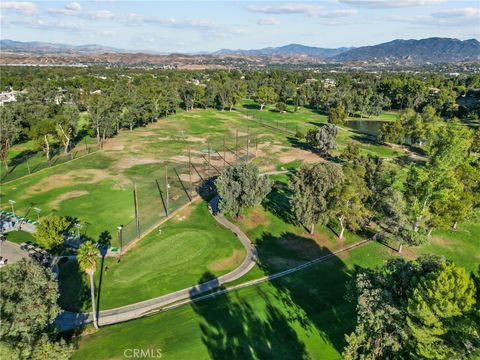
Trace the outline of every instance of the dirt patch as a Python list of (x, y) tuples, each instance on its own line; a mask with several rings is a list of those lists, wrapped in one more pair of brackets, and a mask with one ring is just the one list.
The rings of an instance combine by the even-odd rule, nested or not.
[(63, 194), (59, 196), (54, 200), (49, 203), (49, 206), (53, 208), (57, 208), (62, 201), (77, 197), (78, 197), (89, 194), (89, 191), (78, 190), (76, 191), (72, 191), (64, 193)]
[(194, 208), (194, 206), (188, 206), (178, 211), (175, 216), (174, 219), (178, 221), (183, 221), (189, 218), (190, 215)]
[[(192, 151), (191, 158), (191, 162), (194, 164), (201, 164), (205, 163), (205, 159), (202, 158), (199, 154), (200, 153), (193, 153)], [(188, 165), (189, 160), (189, 156), (187, 155), (178, 155), (176, 156), (175, 156), (170, 159), (171, 161), (187, 163)]]
[(269, 221), (268, 220), (264, 214), (258, 211), (253, 211), (252, 213), (247, 216), (249, 217), (244, 217), (242, 218), (242, 222), (247, 228), (251, 229), (256, 227), (259, 225), (268, 225)]
[(281, 163), (289, 163), (296, 160), (301, 160), (305, 163), (311, 164), (325, 161), (325, 159), (314, 153), (301, 149), (293, 148), (282, 154), (279, 158)]
[(448, 246), (452, 244), (454, 242), (450, 239), (448, 239), (440, 237), (432, 237), (431, 240), (434, 243), (443, 246)]
[(258, 211), (254, 211), (251, 216), (251, 223), (255, 226), (260, 225), (258, 224), (263, 224), (266, 222), (266, 218), (264, 214), (260, 214)]
[[(179, 174), (179, 176), (182, 182), (189, 184), (190, 180), (190, 176), (191, 175), (182, 173), (183, 174)], [(196, 183), (200, 181), (201, 179), (199, 175), (194, 171), (192, 169), (192, 173), (191, 178), (192, 183)]]
[(85, 169), (80, 171), (72, 171), (62, 174), (55, 174), (47, 177), (41, 180), (34, 185), (26, 189), (25, 193), (32, 193), (45, 192), (56, 188), (68, 186), (73, 185), (77, 183), (95, 183), (110, 177), (106, 171), (94, 169)]
[(232, 254), (232, 255), (227, 258), (220, 259), (214, 262), (209, 265), (209, 269), (212, 271), (220, 271), (230, 269), (241, 262), (242, 261), (244, 257), (244, 253), (240, 250), (234, 250)]
[(164, 163), (164, 161), (159, 160), (152, 157), (126, 157), (121, 159), (121, 160), (117, 162), (116, 167), (117, 168), (122, 170), (127, 169), (136, 165), (153, 164)]
[(111, 150), (120, 151), (125, 150), (125, 145), (119, 142), (107, 141), (106, 141), (103, 146), (103, 149), (106, 150)]

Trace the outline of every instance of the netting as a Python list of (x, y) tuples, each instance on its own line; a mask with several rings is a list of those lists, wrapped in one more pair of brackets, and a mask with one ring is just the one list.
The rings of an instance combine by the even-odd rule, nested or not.
[(149, 232), (170, 214), (189, 202), (199, 191), (202, 186), (210, 179), (220, 174), (224, 167), (231, 165), (239, 161), (247, 161), (255, 157), (255, 149), (254, 136), (246, 135), (237, 135), (233, 137), (212, 143), (206, 143), (204, 148), (197, 150), (185, 151), (181, 157), (184, 161), (159, 163), (157, 167), (149, 174), (148, 179), (138, 179), (132, 189), (132, 205), (137, 204), (137, 217), (128, 222), (123, 228), (122, 239), (122, 245), (125, 246)]
[(101, 149), (100, 144), (80, 144), (74, 149), (72, 149), (69, 153), (65, 154), (62, 152), (51, 157), (50, 161), (47, 161), (44, 155), (39, 153), (30, 153), (11, 160), (10, 161), (8, 172), (3, 163), (0, 168), (0, 177), (2, 182), (11, 181), (36, 172), (43, 169), (70, 161), (97, 151)]

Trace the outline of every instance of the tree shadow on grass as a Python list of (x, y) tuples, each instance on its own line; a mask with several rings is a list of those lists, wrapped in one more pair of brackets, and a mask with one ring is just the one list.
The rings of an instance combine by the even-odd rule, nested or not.
[(99, 315), (100, 309), (101, 290), (102, 286), (104, 271), (106, 271), (104, 264), (106, 255), (109, 247), (110, 247), (112, 238), (111, 234), (105, 230), (99, 236), (98, 245), (100, 252), (101, 257), (100, 270), (98, 285), (97, 292), (96, 306), (97, 316)]
[(79, 312), (89, 304), (90, 300), (90, 296), (89, 285), (85, 278), (84, 274), (80, 269), (76, 260), (71, 259), (65, 261), (61, 259), (58, 265), (59, 269), (59, 273), (58, 277), (60, 297), (58, 301), (61, 308), (68, 311)]
[(309, 261), (323, 257), (323, 261), (293, 274), (273, 280), (271, 284), (276, 288), (276, 298), (281, 300), (288, 313), (288, 317), (295, 320), (309, 333), (318, 333), (326, 343), (331, 344), (340, 354), (346, 344), (344, 336), (354, 330), (355, 323), (355, 309), (354, 304), (348, 303), (344, 298), (346, 294), (346, 286), (353, 274), (345, 265), (342, 260), (332, 253), (327, 247), (319, 245), (317, 241), (291, 233), (283, 233), (278, 237), (265, 232), (260, 239), (256, 241), (259, 265), (266, 275), (272, 275), (279, 272), (305, 263)]
[(242, 104), (242, 108), (250, 110), (260, 110), (260, 105), (256, 104)]
[(295, 224), (296, 222), (294, 217), (291, 212), (291, 207), (289, 199), (292, 193), (292, 191), (288, 187), (278, 186), (284, 183), (275, 183), (271, 191), (263, 201), (262, 204), (266, 210), (270, 212), (281, 219), (285, 222), (291, 224)]
[[(220, 360), (229, 359), (308, 359), (304, 343), (300, 340), (283, 311), (273, 305), (271, 296), (257, 287), (257, 294), (264, 299), (265, 309), (260, 309), (250, 303), (243, 297), (239, 297), (236, 292), (218, 295), (206, 301), (194, 302), (192, 306), (195, 312), (203, 318), (200, 327), (202, 335), (202, 341), (206, 347), (211, 358)], [(203, 283), (208, 279), (215, 279), (211, 273), (205, 273), (198, 283)]]

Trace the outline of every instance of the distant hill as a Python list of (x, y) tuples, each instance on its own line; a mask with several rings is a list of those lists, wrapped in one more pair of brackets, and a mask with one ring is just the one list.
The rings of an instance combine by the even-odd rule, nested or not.
[(53, 54), (87, 54), (110, 53), (128, 53), (129, 51), (95, 44), (79, 45), (80, 46), (62, 44), (43, 42), (24, 42), (5, 39), (0, 41), (0, 49), (2, 52), (23, 53)]
[(224, 49), (212, 53), (202, 52), (191, 54), (168, 54), (149, 51), (134, 51), (93, 44), (79, 46), (41, 42), (24, 42), (9, 40), (0, 40), (0, 50), (2, 54), (4, 64), (44, 64), (70, 62), (78, 63), (103, 61), (130, 64), (154, 64), (175, 65), (175, 61), (194, 63), (213, 64), (224, 66), (225, 62), (264, 64), (296, 64), (351, 63), (357, 67), (357, 63), (405, 65), (421, 65), (427, 63), (450, 63), (480, 61), (480, 42), (475, 39), (462, 41), (457, 39), (445, 38), (430, 38), (419, 40), (396, 40), (378, 45), (353, 48), (323, 48), (307, 46), (299, 44), (291, 44), (279, 47), (269, 47), (261, 49), (245, 50), (234, 50)]
[(333, 56), (332, 60), (339, 62), (355, 62), (359, 61), (374, 62), (394, 62), (417, 63), (442, 63), (451, 62), (474, 61), (480, 60), (480, 41), (473, 39), (462, 41), (457, 39), (436, 37), (418, 40), (395, 40), (377, 45), (360, 47)]
[(307, 46), (299, 44), (291, 44), (279, 47), (269, 47), (260, 49), (244, 50), (239, 49), (237, 50), (223, 49), (213, 53), (213, 55), (228, 55), (232, 54), (245, 55), (268, 56), (289, 56), (306, 55), (311, 57), (328, 58), (340, 54), (353, 48), (342, 47), (338, 48), (323, 48)]

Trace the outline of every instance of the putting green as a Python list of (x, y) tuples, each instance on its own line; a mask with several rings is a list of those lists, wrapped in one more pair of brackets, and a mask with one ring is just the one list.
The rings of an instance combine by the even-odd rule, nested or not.
[[(229, 231), (216, 222), (209, 213), (206, 202), (192, 204), (143, 239), (123, 256), (120, 262), (115, 258), (104, 258), (103, 267), (100, 260), (95, 274), (97, 291), (99, 295), (100, 311), (149, 299), (191, 286), (195, 285), (202, 274), (208, 271), (218, 277), (238, 267), (245, 257), (245, 250), (237, 238)], [(65, 308), (73, 311), (88, 310), (90, 305), (88, 299), (80, 301), (78, 296), (84, 292), (80, 289), (66, 288), (67, 293), (63, 293), (61, 302)], [(69, 267), (70, 276), (61, 277), (62, 281), (67, 282), (78, 277), (76, 267)], [(88, 286), (84, 280), (83, 286)]]

